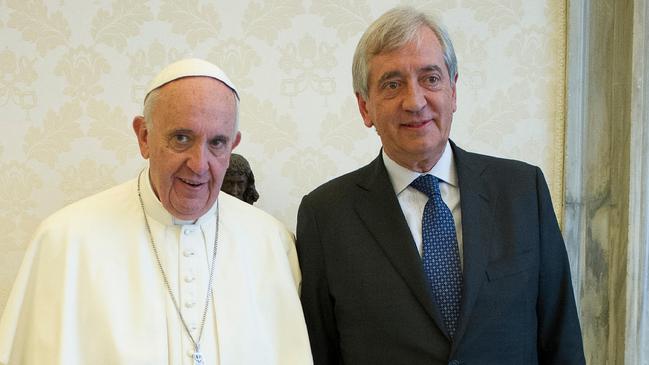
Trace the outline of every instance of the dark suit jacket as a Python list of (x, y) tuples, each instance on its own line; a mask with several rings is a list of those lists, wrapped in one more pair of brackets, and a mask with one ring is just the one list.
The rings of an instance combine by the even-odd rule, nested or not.
[(494, 158), (464, 151), (453, 144), (460, 191), (464, 255), (461, 311), (455, 341), (450, 340), (427, 283), (419, 255), (387, 174), (381, 155), (367, 166), (326, 183), (303, 198), (298, 214), (297, 247), (303, 277), (301, 297), (308, 328), (315, 364), (379, 365), (456, 364), (476, 365), (585, 364), (580, 328), (573, 293), (567, 256), (544, 177), (538, 168), (521, 162)]

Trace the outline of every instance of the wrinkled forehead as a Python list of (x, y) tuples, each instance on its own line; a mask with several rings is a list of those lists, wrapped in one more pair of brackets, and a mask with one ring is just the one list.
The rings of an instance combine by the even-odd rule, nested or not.
[(209, 138), (218, 135), (234, 135), (237, 131), (237, 100), (233, 91), (223, 83), (212, 78), (200, 76), (193, 76), (174, 80), (152, 91), (145, 107), (148, 111), (148, 116), (151, 123), (155, 122), (156, 128), (164, 134), (181, 130), (190, 131), (194, 133), (203, 133)]
[(173, 114), (175, 118), (182, 114), (189, 115), (198, 115), (202, 113), (211, 113), (221, 118), (225, 118), (229, 116), (235, 117), (238, 102), (235, 93), (226, 85), (219, 80), (213, 78), (201, 76), (191, 76), (174, 80), (167, 83), (154, 90), (149, 94), (145, 108), (148, 107), (151, 114), (155, 114), (161, 117), (160, 113), (165, 114)]

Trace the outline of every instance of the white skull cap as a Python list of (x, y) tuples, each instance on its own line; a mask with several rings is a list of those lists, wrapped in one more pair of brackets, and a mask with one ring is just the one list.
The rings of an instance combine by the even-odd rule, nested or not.
[(238, 100), (239, 96), (235, 86), (229, 79), (225, 73), (217, 66), (204, 60), (196, 58), (192, 58), (188, 59), (184, 59), (173, 63), (164, 68), (152, 81), (146, 91), (145, 101), (150, 92), (170, 82), (181, 78), (193, 76), (204, 76), (213, 78), (220, 81), (230, 88), (234, 93)]

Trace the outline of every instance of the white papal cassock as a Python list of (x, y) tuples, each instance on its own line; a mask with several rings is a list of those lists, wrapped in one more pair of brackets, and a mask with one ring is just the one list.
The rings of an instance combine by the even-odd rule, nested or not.
[[(137, 180), (133, 180), (68, 206), (49, 217), (41, 224), (27, 250), (0, 324), (0, 363), (13, 365), (192, 364), (193, 346), (183, 327), (165, 286), (149, 240), (137, 194)], [(297, 291), (301, 279), (292, 234), (279, 222), (264, 212), (221, 192), (214, 207), (194, 223), (176, 221), (163, 207), (154, 194), (147, 178), (142, 178), (142, 195), (151, 229), (174, 294), (194, 337), (198, 337), (206, 296), (215, 233), (217, 205), (219, 218), (219, 235), (213, 283), (213, 294), (200, 344), (206, 364), (296, 365), (312, 363), (308, 338)]]

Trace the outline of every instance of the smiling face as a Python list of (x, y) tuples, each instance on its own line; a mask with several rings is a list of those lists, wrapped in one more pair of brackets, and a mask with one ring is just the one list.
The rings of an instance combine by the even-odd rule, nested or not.
[(216, 79), (205, 77), (186, 77), (171, 82), (161, 87), (150, 114), (152, 119), (152, 128), (148, 129), (143, 117), (136, 117), (133, 123), (142, 156), (149, 161), (149, 177), (156, 195), (167, 211), (178, 219), (187, 220), (195, 220), (208, 211), (216, 201), (229, 161), (231, 152), (240, 142), (240, 133), (235, 130), (236, 110), (235, 97), (232, 90)]
[(434, 32), (426, 27), (420, 27), (416, 38), (397, 49), (378, 54), (369, 60), (368, 94), (367, 100), (357, 93), (359, 109), (367, 127), (374, 126), (381, 140), (385, 153), (397, 163), (411, 170), (424, 172), (430, 170), (441, 157), (450, 134), (453, 113), (456, 109), (456, 97), (455, 80), (450, 79), (444, 60), (442, 48)]

